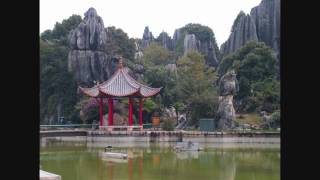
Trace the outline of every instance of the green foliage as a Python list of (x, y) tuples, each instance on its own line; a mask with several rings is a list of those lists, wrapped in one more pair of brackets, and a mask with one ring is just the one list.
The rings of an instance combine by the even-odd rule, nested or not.
[(81, 16), (77, 15), (72, 15), (67, 19), (63, 20), (62, 23), (57, 22), (52, 30), (47, 30), (40, 34), (40, 40), (40, 108), (40, 117), (41, 123), (48, 123), (46, 118), (51, 116), (55, 117), (57, 114), (57, 107), (61, 106), (61, 116), (64, 116), (66, 122), (67, 121), (80, 122), (78, 112), (74, 107), (77, 102), (77, 86), (72, 74), (68, 72), (67, 66), (68, 68), (67, 59), (68, 55), (67, 40), (69, 32), (77, 26), (82, 21)]
[(173, 131), (174, 129), (174, 121), (171, 119), (167, 117), (165, 117), (162, 124), (162, 129), (166, 131)]
[(153, 100), (149, 98), (147, 99), (146, 100), (143, 105), (143, 109), (147, 111), (148, 113), (152, 113), (157, 107), (157, 104), (153, 101), (155, 100)]
[(271, 114), (271, 126), (274, 127), (280, 127), (280, 119), (281, 117), (280, 110), (277, 110)]
[(177, 93), (180, 102), (184, 103), (184, 109), (191, 118), (191, 124), (196, 124), (200, 118), (213, 117), (218, 105), (217, 90), (213, 83), (216, 79), (216, 75), (212, 68), (206, 65), (204, 58), (201, 54), (197, 53), (190, 53), (186, 56), (181, 58), (177, 61), (178, 67)]
[(263, 43), (252, 41), (250, 41), (237, 51), (233, 54), (224, 57), (219, 65), (218, 72), (221, 77), (224, 74), (228, 71), (232, 69), (236, 71), (239, 84), (239, 91), (235, 97), (236, 101), (242, 103), (235, 103), (240, 105), (236, 108), (240, 111), (249, 112), (259, 111), (264, 110), (268, 112), (272, 112), (280, 107), (280, 90), (279, 69), (272, 49)]
[(171, 52), (165, 48), (164, 48), (156, 43), (152, 42), (148, 47), (143, 50), (143, 56), (142, 60), (143, 64), (149, 66), (160, 65), (164, 65), (175, 62), (174, 61), (172, 52)]
[(66, 120), (72, 120), (76, 121), (74, 114), (74, 110), (73, 106), (75, 105), (77, 99), (76, 95), (77, 87), (75, 82), (73, 79), (72, 74), (68, 72), (67, 67), (67, 51), (66, 47), (58, 45), (53, 44), (49, 44), (41, 40), (40, 41), (40, 108), (40, 114), (41, 122), (45, 121), (44, 120), (45, 116), (56, 115), (57, 113), (57, 106), (61, 104), (61, 116), (64, 116)]
[(107, 28), (106, 27), (107, 38), (106, 49), (106, 53), (110, 55), (120, 55), (127, 59), (133, 60), (134, 59), (135, 47), (134, 39), (128, 37), (128, 36), (122, 29), (112, 26)]
[(65, 19), (61, 22), (63, 23), (56, 22), (55, 26), (54, 26), (53, 30), (47, 30), (42, 33), (40, 37), (42, 40), (53, 41), (60, 44), (60, 45), (64, 45), (66, 46), (68, 45), (67, 38), (70, 31), (78, 26), (82, 20), (81, 16), (79, 15), (73, 15), (68, 18), (69, 19)]
[(172, 63), (173, 59), (171, 52), (155, 43), (151, 43), (150, 46), (144, 49), (144, 55), (142, 59), (142, 62), (145, 68), (145, 82), (150, 85), (154, 87), (163, 87), (162, 91), (161, 96), (156, 99), (157, 103), (163, 105), (164, 107), (168, 107), (172, 106), (175, 102), (177, 97), (176, 94), (176, 75), (175, 71), (171, 71), (165, 67), (168, 63)]

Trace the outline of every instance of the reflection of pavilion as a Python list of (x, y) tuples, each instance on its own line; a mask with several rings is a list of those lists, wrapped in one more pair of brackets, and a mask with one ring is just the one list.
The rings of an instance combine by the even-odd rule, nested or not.
[(181, 160), (184, 159), (198, 159), (199, 157), (199, 152), (197, 151), (184, 151), (180, 152), (177, 152), (176, 154), (177, 158)]
[[(108, 176), (108, 180), (113, 180), (113, 176), (114, 174), (113, 169), (114, 164), (119, 163), (128, 163), (128, 179), (131, 180), (132, 180), (133, 174), (133, 159), (137, 158), (139, 165), (139, 179), (143, 180), (142, 174), (143, 156), (143, 151), (137, 153), (133, 153), (130, 149), (128, 152), (128, 158), (126, 159), (107, 158), (102, 158), (107, 164), (107, 171), (104, 171), (108, 173), (107, 178)], [(104, 178), (104, 176), (100, 176), (100, 177)]]
[(114, 73), (110, 79), (100, 84), (99, 83), (93, 87), (89, 88), (84, 88), (80, 87), (80, 90), (85, 94), (91, 97), (100, 99), (99, 103), (100, 117), (100, 126), (104, 127), (103, 120), (103, 98), (108, 98), (108, 128), (112, 129), (114, 127), (113, 116), (113, 99), (116, 98), (125, 98), (125, 97), (129, 98), (129, 111), (128, 122), (130, 130), (132, 129), (133, 102), (132, 98), (139, 98), (139, 125), (142, 130), (142, 109), (143, 99), (149, 97), (156, 95), (160, 92), (161, 88), (152, 88), (140, 83), (131, 77), (128, 73), (128, 68), (124, 68), (122, 62), (122, 58), (120, 57), (117, 71)]

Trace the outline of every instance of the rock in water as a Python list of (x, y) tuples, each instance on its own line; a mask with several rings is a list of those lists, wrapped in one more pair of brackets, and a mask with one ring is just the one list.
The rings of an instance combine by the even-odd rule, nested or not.
[(236, 119), (235, 110), (233, 104), (233, 97), (236, 93), (238, 90), (237, 84), (236, 75), (234, 71), (229, 71), (220, 79), (219, 88), (219, 105), (216, 118), (217, 126), (218, 129), (222, 130), (227, 129), (231, 129), (235, 127), (234, 123), (235, 117)]
[(68, 58), (68, 69), (73, 73), (78, 84), (84, 86), (89, 86), (93, 85), (93, 81), (99, 81), (101, 82), (107, 80), (111, 76), (115, 69), (115, 63), (113, 63), (111, 58), (104, 52), (106, 48), (106, 40), (107, 38), (102, 18), (98, 16), (96, 10), (93, 8), (89, 8), (89, 10), (84, 14), (85, 16), (82, 22), (78, 26), (78, 27), (71, 31), (68, 38), (70, 47)]

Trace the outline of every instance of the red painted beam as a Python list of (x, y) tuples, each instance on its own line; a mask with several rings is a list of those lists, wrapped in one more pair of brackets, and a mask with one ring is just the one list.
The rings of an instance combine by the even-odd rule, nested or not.
[(139, 99), (139, 125), (142, 126), (142, 119), (143, 121), (142, 112), (142, 103), (143, 103), (142, 99)]
[(103, 126), (103, 106), (102, 108), (103, 104), (103, 100), (101, 96), (100, 98), (99, 108), (100, 110), (100, 126)]
[(129, 126), (132, 126), (132, 116), (133, 106), (132, 108), (133, 104), (132, 100), (133, 99), (129, 98), (129, 116), (128, 121), (129, 119)]
[(112, 126), (113, 124), (113, 102), (112, 98), (108, 98), (108, 126)]

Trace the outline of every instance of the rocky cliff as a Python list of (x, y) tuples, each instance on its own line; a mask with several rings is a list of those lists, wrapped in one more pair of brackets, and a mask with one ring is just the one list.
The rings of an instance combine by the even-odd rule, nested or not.
[(259, 6), (256, 7), (251, 10), (250, 14), (253, 19), (255, 23), (257, 32), (257, 36), (259, 40), (264, 42), (271, 47), (276, 51), (277, 55), (279, 55), (280, 51), (280, 0), (262, 0), (262, 1)]
[(184, 40), (184, 53), (185, 55), (190, 52), (194, 51), (198, 51), (199, 47), (200, 41), (195, 38), (197, 37), (193, 34), (186, 34)]
[(146, 26), (144, 30), (142, 41), (141, 46), (142, 50), (143, 49), (149, 46), (152, 41), (154, 41), (154, 37), (150, 31), (148, 26)]
[(187, 24), (187, 25), (181, 28), (175, 30), (174, 35), (172, 40), (173, 48), (178, 54), (185, 54), (191, 50), (194, 50), (199, 52), (203, 54), (205, 57), (207, 64), (213, 66), (213, 67), (217, 67), (218, 63), (219, 62), (217, 53), (219, 53), (219, 51), (215, 40), (213, 31), (209, 27), (200, 25), (201, 24)]
[(83, 20), (75, 29), (71, 31), (68, 38), (69, 42), (70, 49), (68, 57), (68, 69), (73, 73), (78, 84), (84, 86), (89, 86), (93, 85), (93, 80), (102, 82), (106, 80), (110, 77), (113, 72), (115, 65), (112, 60), (105, 52), (107, 36), (104, 27), (103, 19), (99, 16), (94, 8), (89, 8), (89, 10), (84, 14), (85, 16)]
[(233, 24), (232, 28), (231, 33), (227, 41), (221, 45), (221, 52), (225, 55), (234, 52), (248, 41), (251, 40), (255, 40), (264, 42), (275, 50), (279, 60), (280, 46), (280, 0), (264, 0), (256, 7), (252, 8), (249, 16), (244, 13), (240, 12)]
[(237, 17), (233, 25), (229, 38), (221, 47), (221, 51), (225, 54), (230, 54), (228, 53), (234, 52), (239, 48), (243, 46), (246, 42), (250, 40), (254, 40), (258, 41), (256, 29), (254, 22), (254, 21), (250, 15), (246, 15), (245, 13), (241, 11)]
[(160, 44), (161, 44), (162, 47), (170, 50), (173, 50), (172, 40), (170, 36), (169, 36), (167, 32), (161, 32), (158, 37), (156, 41)]

